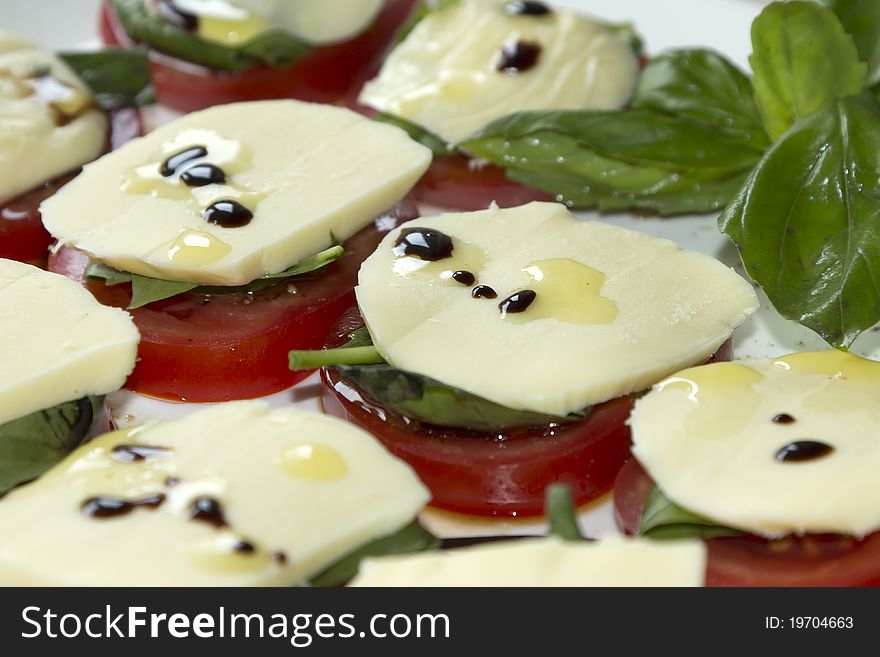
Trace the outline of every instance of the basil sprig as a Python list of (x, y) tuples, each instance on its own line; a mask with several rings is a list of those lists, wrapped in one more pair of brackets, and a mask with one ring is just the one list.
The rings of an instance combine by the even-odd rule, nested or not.
[(127, 107), (136, 107), (152, 104), (155, 100), (146, 55), (143, 51), (131, 49), (121, 49), (117, 48), (91, 52), (69, 52), (58, 55), (72, 68), (91, 90), (99, 107), (107, 112)]
[(290, 369), (295, 370), (330, 367), (340, 372), (343, 377), (377, 403), (401, 415), (429, 424), (480, 431), (496, 431), (514, 428), (580, 421), (585, 418), (590, 409), (564, 417), (553, 416), (531, 411), (512, 409), (422, 375), (400, 370), (388, 364), (374, 347), (368, 330), (364, 327), (352, 333), (349, 342), (339, 348), (313, 351), (290, 351), (289, 356)]
[(132, 283), (132, 299), (127, 308), (131, 310), (158, 301), (189, 292), (211, 295), (234, 293), (253, 293), (270, 287), (280, 280), (317, 271), (345, 255), (345, 249), (337, 244), (317, 254), (304, 259), (289, 268), (277, 273), (265, 275), (244, 286), (208, 286), (195, 283), (157, 279), (118, 270), (101, 263), (93, 263), (86, 274), (90, 277), (104, 279), (106, 285), (112, 286), (124, 283)]
[(639, 534), (655, 539), (710, 538), (741, 535), (741, 531), (727, 527), (693, 513), (679, 506), (669, 499), (656, 485), (650, 492), (647, 498), (639, 529)]
[(868, 84), (876, 84), (880, 79), (880, 4), (874, 0), (823, 0), (824, 4), (836, 14), (846, 32), (852, 36), (861, 61), (866, 63), (868, 67)]
[(262, 64), (278, 69), (288, 68), (313, 48), (309, 44), (282, 30), (272, 30), (259, 35), (239, 46), (232, 47), (202, 39), (169, 23), (148, 8), (145, 0), (112, 0), (113, 7), (124, 29), (134, 40), (181, 59), (222, 71), (237, 72)]
[(21, 418), (0, 425), (0, 496), (19, 485), (35, 479), (64, 458), (84, 440), (89, 432), (97, 412), (98, 401), (94, 398), (84, 398), (33, 413)]

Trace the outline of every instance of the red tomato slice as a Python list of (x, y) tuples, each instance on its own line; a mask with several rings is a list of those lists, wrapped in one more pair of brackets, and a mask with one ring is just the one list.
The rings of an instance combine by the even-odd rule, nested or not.
[[(315, 102), (332, 103), (341, 99), (353, 86), (361, 84), (377, 71), (379, 61), (391, 43), (397, 30), (411, 14), (417, 0), (386, 0), (385, 6), (369, 30), (346, 42), (313, 49), (289, 68), (281, 71), (262, 65), (237, 73), (219, 72), (151, 50), (150, 63), (153, 84), (157, 98), (161, 103), (178, 110), (188, 112), (224, 103), (266, 99), (289, 98)], [(120, 24), (109, 2), (105, 1), (100, 19), (100, 31), (104, 42), (110, 45), (131, 46), (132, 42)]]
[[(0, 257), (23, 261), (42, 261), (46, 259), (52, 238), (43, 226), (39, 209), (40, 204), (75, 176), (75, 173), (67, 173), (17, 197), (0, 206)], [(140, 114), (134, 107), (109, 112), (110, 125), (109, 146), (114, 149), (141, 134)]]
[[(858, 540), (849, 536), (823, 534), (819, 535), (791, 536), (775, 541), (753, 535), (707, 539), (708, 559), (706, 582), (708, 586), (880, 586), (880, 531)], [(655, 483), (638, 462), (632, 459), (621, 470), (615, 482), (615, 515), (622, 530), (631, 535), (637, 534), (647, 495)]]
[[(305, 378), (309, 372), (290, 372), (286, 353), (292, 349), (316, 349), (321, 347), (333, 325), (354, 301), (353, 289), (361, 262), (375, 249), (385, 233), (400, 223), (418, 216), (417, 206), (408, 198), (344, 243), (347, 255), (316, 274), (301, 276), (254, 294), (225, 294), (209, 296), (189, 293), (130, 311), (141, 334), (137, 365), (125, 386), (142, 394), (176, 401), (211, 402), (253, 398), (284, 390)], [(130, 300), (130, 285), (107, 287), (102, 281), (85, 278), (90, 258), (78, 250), (64, 247), (50, 257), (49, 269), (85, 284), (103, 304), (126, 307)]]

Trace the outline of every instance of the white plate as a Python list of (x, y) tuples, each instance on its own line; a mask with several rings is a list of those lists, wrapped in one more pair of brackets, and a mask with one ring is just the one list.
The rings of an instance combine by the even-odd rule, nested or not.
[[(711, 47), (723, 53), (745, 69), (748, 65), (750, 23), (766, 2), (761, 0), (568, 0), (557, 0), (555, 4), (581, 10), (614, 22), (632, 21), (643, 36), (649, 54), (669, 48), (691, 46)], [(50, 47), (61, 48), (94, 41), (98, 0), (3, 0), (0, 4), (0, 25)], [(823, 343), (813, 332), (781, 318), (761, 294), (762, 307), (754, 319), (735, 333), (736, 355), (741, 358), (776, 356), (791, 352), (823, 348)], [(617, 216), (606, 221), (674, 240), (684, 247), (714, 256), (743, 273), (736, 250), (716, 229), (716, 216), (651, 219)], [(445, 536), (541, 532), (544, 524), (530, 519), (488, 520), (429, 510), (422, 518), (431, 529)], [(201, 405), (165, 403), (123, 391), (109, 396), (115, 418), (120, 425), (177, 417), (197, 409)], [(606, 497), (579, 510), (582, 528), (591, 536), (616, 532), (611, 511), (610, 498)], [(296, 387), (268, 398), (273, 405), (293, 405), (319, 411), (317, 379), (313, 377)], [(869, 332), (856, 343), (855, 351), (875, 358), (880, 354), (880, 333)], [(595, 218), (596, 213), (584, 212), (581, 216)]]

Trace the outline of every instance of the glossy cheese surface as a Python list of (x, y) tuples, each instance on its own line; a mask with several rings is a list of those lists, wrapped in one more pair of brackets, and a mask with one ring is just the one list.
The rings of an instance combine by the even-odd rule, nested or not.
[(130, 316), (123, 311), (99, 304), (90, 293), (71, 279), (22, 263), (0, 258), (0, 324), (3, 334), (0, 349), (0, 425), (20, 417), (89, 395), (101, 395), (120, 389), (134, 367), (139, 336)]
[[(447, 8), (430, 13), (387, 58), (377, 78), (365, 85), (359, 101), (378, 110), (411, 121), (454, 145), (502, 116), (525, 110), (616, 109), (626, 105), (633, 92), (638, 72), (638, 60), (631, 48), (603, 25), (570, 11), (559, 9), (545, 15), (510, 15), (503, 0), (463, 0)], [(510, 61), (523, 63), (519, 71), (498, 69)], [(528, 56), (510, 57), (518, 51)]]
[(0, 205), (45, 182), (73, 170), (97, 157), (106, 148), (108, 124), (104, 113), (93, 106), (92, 94), (70, 67), (52, 53), (38, 48), (0, 30)]
[[(34, 483), (19, 488), (0, 501), (0, 527), (6, 537), (0, 546), (0, 584), (39, 585), (251, 586), (258, 585), (295, 585), (304, 581), (366, 542), (393, 533), (412, 521), (429, 496), (410, 468), (390, 455), (368, 434), (336, 419), (293, 409), (272, 410), (263, 401), (220, 404), (178, 420), (110, 433), (87, 443)], [(97, 497), (135, 504), (127, 513), (88, 515)]]
[[(729, 268), (708, 256), (683, 250), (672, 242), (603, 223), (578, 219), (558, 203), (533, 203), (519, 207), (414, 219), (391, 233), (362, 267), (356, 292), (361, 311), (379, 352), (396, 368), (421, 374), (511, 408), (563, 415), (646, 387), (675, 371), (708, 358), (758, 306), (752, 286)], [(451, 238), (451, 256), (431, 262), (402, 254), (395, 242), (413, 229), (436, 230)], [(474, 286), (490, 286), (497, 298), (474, 298)], [(474, 285), (463, 285), (452, 276), (459, 270), (474, 274)], [(526, 290), (535, 294), (533, 301), (522, 311)]]
[(880, 496), (876, 476), (880, 463), (880, 363), (835, 350), (795, 354), (775, 359), (712, 364), (683, 371), (656, 385), (649, 394), (637, 401), (631, 420), (635, 455), (669, 498), (688, 510), (727, 526), (772, 537), (793, 533), (840, 533), (861, 536), (880, 529)]
[[(371, 121), (343, 108), (284, 100), (229, 104), (190, 114), (166, 125), (87, 166), (82, 175), (41, 205), (45, 227), (64, 244), (71, 244), (115, 268), (156, 278), (220, 285), (243, 285), (267, 273), (276, 273), (330, 246), (332, 235), (343, 241), (397, 202), (408, 192), (430, 163), (430, 150), (410, 140), (403, 131)], [(246, 225), (233, 227), (208, 221), (208, 210), (214, 203), (235, 201), (253, 215)], [(199, 171), (201, 179), (197, 185), (187, 184), (186, 177)], [(204, 178), (204, 172), (220, 170), (224, 177)]]
[(458, 586), (467, 587), (490, 587), (643, 586), (686, 587), (702, 586), (705, 577), (706, 547), (700, 540), (659, 542), (644, 540), (607, 539), (597, 542), (574, 543), (552, 538), (513, 541), (445, 551), (428, 552), (409, 556), (374, 558), (363, 561), (360, 573), (351, 585), (366, 587), (407, 586), (430, 587)]

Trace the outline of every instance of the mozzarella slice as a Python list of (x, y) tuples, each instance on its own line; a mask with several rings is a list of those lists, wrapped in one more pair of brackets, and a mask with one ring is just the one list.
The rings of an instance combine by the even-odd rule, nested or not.
[[(794, 533), (840, 533), (861, 536), (880, 529), (880, 498), (875, 477), (880, 467), (880, 363), (835, 350), (801, 353), (777, 359), (714, 364), (685, 370), (656, 385), (652, 392), (637, 402), (631, 420), (635, 454), (667, 496), (684, 508), (728, 526), (771, 537)], [(781, 451), (790, 452), (783, 461)]]
[(108, 126), (104, 113), (93, 107), (90, 91), (72, 70), (56, 56), (0, 30), (0, 205), (46, 181), (73, 170), (97, 157), (105, 148)]
[(129, 315), (123, 311), (100, 305), (87, 290), (67, 278), (15, 261), (0, 259), (0, 323), (4, 337), (0, 344), (0, 361), (3, 373), (0, 379), (0, 425), (29, 414), (89, 395), (101, 395), (120, 389), (134, 367), (139, 335)]
[[(73, 245), (114, 267), (146, 276), (206, 284), (243, 285), (267, 273), (276, 273), (331, 245), (331, 234), (345, 240), (402, 198), (430, 164), (430, 150), (410, 140), (403, 131), (371, 121), (346, 109), (286, 100), (223, 105), (187, 115), (101, 158), (41, 206), (45, 226), (61, 242)], [(220, 200), (235, 200), (253, 214), (251, 222), (241, 227), (224, 227), (206, 221), (206, 209)], [(180, 176), (212, 164), (224, 173), (227, 180), (195, 187), (186, 185)], [(182, 157), (185, 162), (168, 158), (201, 146), (207, 151), (203, 156)], [(179, 164), (175, 172), (163, 177), (159, 172), (163, 163)]]
[[(578, 219), (557, 203), (533, 203), (518, 207), (417, 219), (392, 232), (362, 266), (355, 294), (378, 351), (395, 367), (427, 376), (511, 408), (561, 415), (647, 387), (669, 373), (708, 358), (759, 305), (751, 285), (719, 262), (707, 256), (683, 250), (672, 242), (598, 222)], [(435, 229), (452, 238), (452, 257), (430, 262), (402, 254), (395, 245), (404, 230), (417, 227)], [(536, 291), (536, 299), (524, 312), (501, 314), (504, 298), (524, 290)], [(471, 287), (457, 282), (452, 276), (457, 270), (473, 273), (476, 285), (487, 285), (497, 292), (497, 299), (473, 298)]]
[(606, 539), (600, 542), (565, 542), (555, 538), (523, 540), (477, 546), (455, 550), (430, 552), (409, 556), (370, 558), (362, 563), (360, 573), (351, 585), (365, 587), (389, 587), (412, 586), (422, 587), (477, 586), (491, 587), (628, 586), (689, 586), (702, 586), (705, 578), (706, 549), (702, 541), (682, 541), (654, 542), (646, 540)]
[[(633, 50), (604, 26), (575, 13), (557, 8), (547, 15), (509, 15), (502, 0), (464, 0), (426, 16), (387, 58), (378, 76), (364, 87), (359, 99), (364, 104), (415, 123), (454, 145), (502, 116), (525, 110), (614, 109), (625, 106), (634, 91), (639, 65)], [(499, 71), (507, 51), (515, 50), (517, 43), (538, 50), (534, 65), (516, 72)]]
[[(339, 420), (290, 408), (273, 410), (264, 401), (222, 404), (175, 421), (110, 433), (86, 444), (36, 482), (16, 490), (0, 502), (0, 525), (5, 537), (0, 546), (0, 584), (79, 585), (222, 586), (287, 585), (301, 583), (330, 564), (369, 541), (395, 532), (413, 520), (430, 496), (407, 465), (393, 457), (366, 433)], [(108, 508), (108, 500), (140, 503), (124, 513), (89, 515), (89, 509)], [(90, 499), (105, 498), (103, 507)]]

